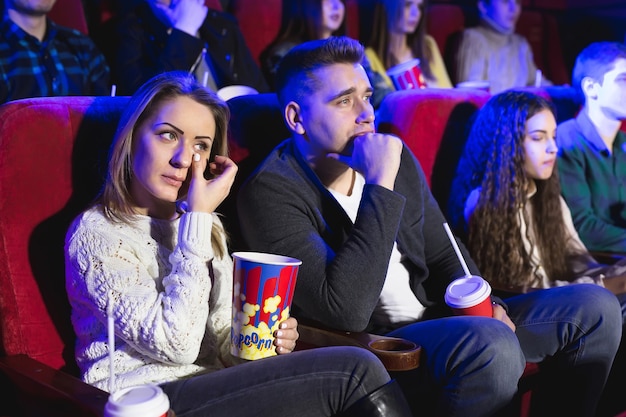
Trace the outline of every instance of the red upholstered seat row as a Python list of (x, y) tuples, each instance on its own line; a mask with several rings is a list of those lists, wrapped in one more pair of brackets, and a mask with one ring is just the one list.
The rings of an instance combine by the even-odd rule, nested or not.
[[(50, 387), (61, 378), (64, 385), (78, 373), (73, 358), (74, 339), (64, 284), (63, 245), (65, 233), (72, 219), (91, 202), (103, 182), (109, 145), (127, 97), (50, 97), (13, 101), (0, 106), (0, 388), (5, 392), (23, 392), (33, 385), (11, 373), (15, 367), (32, 369), (32, 375), (48, 375)], [(419, 159), (436, 196), (438, 191), (444, 192), (454, 170), (471, 116), (490, 96), (481, 91), (425, 89), (392, 93), (383, 102), (378, 123), (379, 131), (398, 133)], [(289, 136), (274, 93), (233, 98), (228, 103), (232, 113), (229, 141), (233, 157), (240, 166), (240, 182), (277, 143)], [(227, 201), (222, 207), (227, 227), (233, 234), (237, 234), (231, 202)], [(100, 393), (100, 402), (92, 403), (90, 412), (83, 410), (80, 415), (95, 415), (106, 395), (95, 389), (82, 384), (80, 389)], [(60, 370), (62, 374), (49, 374), (41, 364)], [(30, 407), (41, 407), (37, 402), (25, 401)]]

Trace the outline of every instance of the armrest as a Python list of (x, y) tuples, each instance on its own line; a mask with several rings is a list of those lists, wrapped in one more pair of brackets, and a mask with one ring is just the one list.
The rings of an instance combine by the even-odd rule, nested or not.
[(347, 332), (323, 328), (315, 326), (299, 323), (298, 330), (300, 336), (298, 343), (302, 342), (308, 346), (314, 347), (337, 346), (354, 346), (364, 348), (375, 354), (381, 361), (389, 371), (406, 371), (418, 368), (421, 355), (421, 347), (410, 341), (404, 339), (377, 335), (361, 332)]
[(73, 376), (64, 372), (56, 370), (25, 355), (24, 354), (0, 357), (0, 371), (3, 381), (8, 383), (10, 392), (15, 394), (11, 400), (17, 402), (20, 416), (63, 416), (102, 417), (104, 413), (104, 408), (108, 398), (108, 393), (88, 384)]
[(492, 284), (492, 294), (504, 300), (505, 299), (510, 297), (535, 291), (542, 290), (542, 288), (533, 287), (525, 286), (500, 286)]
[(590, 251), (591, 256), (597, 261), (602, 264), (611, 265), (615, 264), (618, 260), (622, 259), (626, 254), (622, 253), (606, 252), (594, 251)]

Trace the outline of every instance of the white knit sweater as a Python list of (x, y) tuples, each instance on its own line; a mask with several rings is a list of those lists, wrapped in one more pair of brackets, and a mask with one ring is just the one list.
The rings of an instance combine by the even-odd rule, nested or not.
[[(72, 310), (72, 322), (77, 335), (76, 358), (85, 381), (108, 391), (109, 365), (107, 341), (107, 302), (113, 302), (115, 337), (114, 369), (116, 375), (114, 389), (146, 383), (160, 383), (221, 368), (236, 362), (229, 352), (232, 286), (232, 260), (228, 255), (219, 259), (215, 258), (211, 243), (211, 229), (219, 220), (216, 214), (187, 213), (172, 222), (138, 215), (132, 224), (112, 222), (104, 215), (99, 205), (77, 217), (68, 232), (66, 242), (66, 286)], [(226, 253), (226, 243), (223, 239), (222, 244)]]

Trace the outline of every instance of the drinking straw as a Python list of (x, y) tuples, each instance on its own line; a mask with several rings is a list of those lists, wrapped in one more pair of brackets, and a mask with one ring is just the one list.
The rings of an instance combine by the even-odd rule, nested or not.
[(452, 233), (447, 222), (444, 222), (443, 225), (446, 232), (452, 245), (466, 275), (468, 277), (472, 275), (462, 255), (455, 238)]
[(535, 87), (541, 87), (542, 81), (542, 71), (539, 69), (537, 69), (536, 72)]
[(115, 380), (114, 365), (114, 351), (115, 347), (114, 336), (114, 328), (113, 305), (113, 299), (110, 293), (107, 306), (107, 321), (108, 341), (109, 365), (110, 365), (109, 370), (110, 375), (109, 378), (109, 393), (113, 393)]
[(203, 80), (202, 83), (203, 87), (206, 87), (208, 83), (208, 75), (209, 75), (208, 71), (205, 71), (203, 76)]

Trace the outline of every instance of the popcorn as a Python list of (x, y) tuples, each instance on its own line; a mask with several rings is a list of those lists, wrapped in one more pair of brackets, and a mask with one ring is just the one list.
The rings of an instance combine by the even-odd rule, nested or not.
[(233, 254), (235, 262), (233, 282), (233, 309), (231, 333), (231, 354), (245, 359), (254, 360), (276, 355), (273, 335), (281, 322), (289, 318), (290, 306), (293, 295), (298, 268), (301, 262), (295, 259), (274, 255), (249, 252)]

